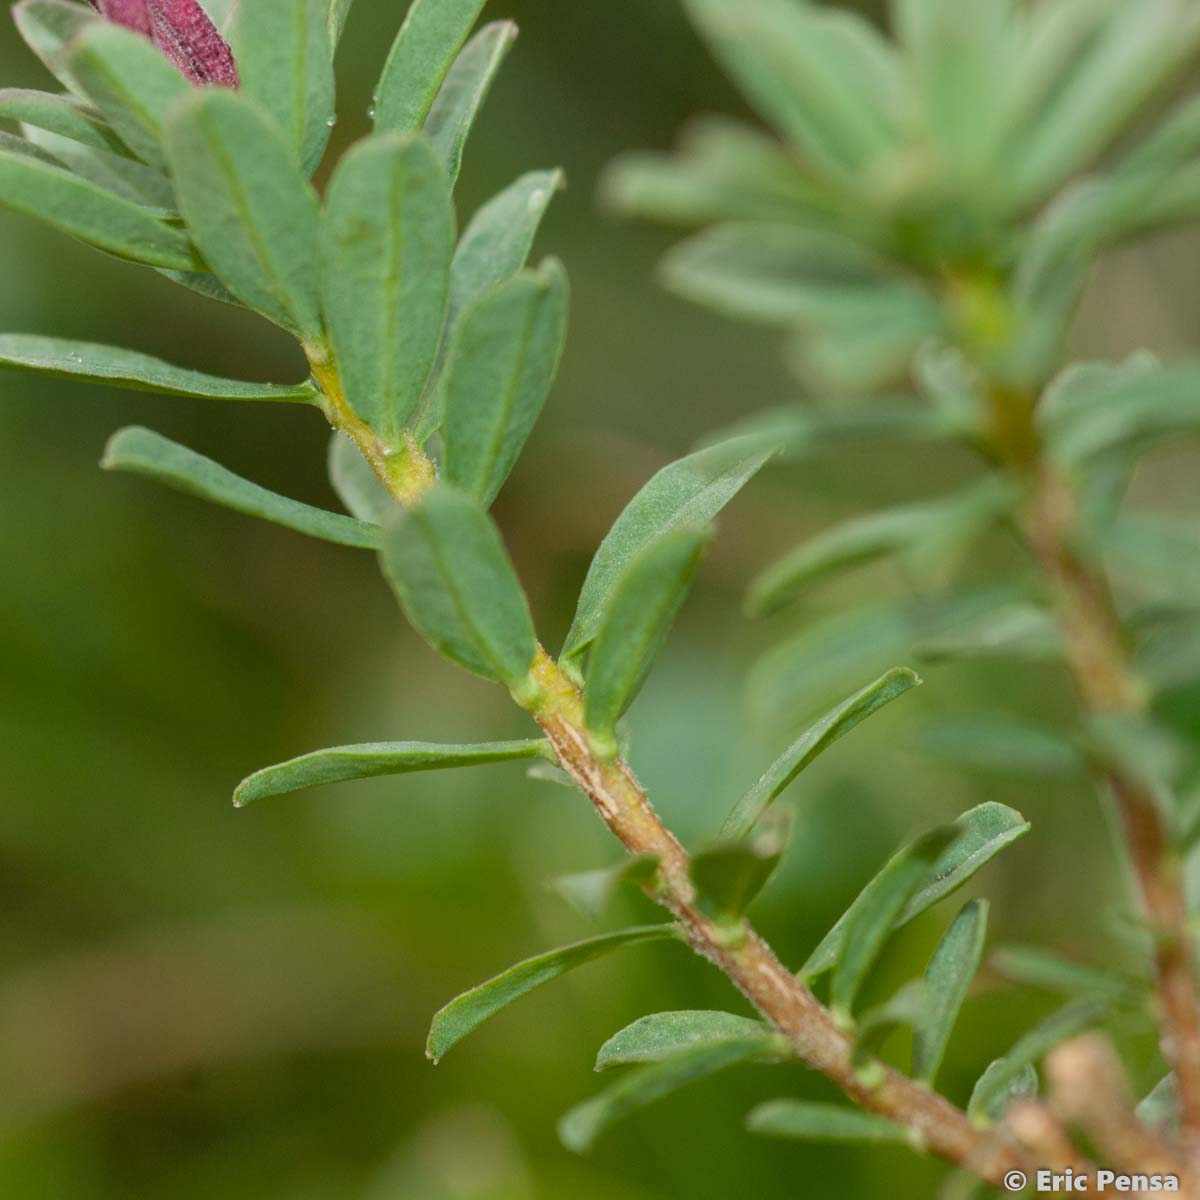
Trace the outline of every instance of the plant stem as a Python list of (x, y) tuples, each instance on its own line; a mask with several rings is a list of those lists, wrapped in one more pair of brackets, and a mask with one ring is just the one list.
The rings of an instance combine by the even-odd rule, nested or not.
[[(1194, 956), (1179, 860), (1155, 795), (1143, 782), (1117, 764), (1106, 763), (1102, 774), (1115, 802), (1144, 912), (1152, 927), (1162, 1049), (1175, 1076), (1181, 1111), (1181, 1130), (1194, 1142), (1200, 1134), (1200, 998), (1197, 994)], [(1033, 478), (1033, 493), (1025, 523), (1025, 538), (1054, 592), (1065, 643), (1066, 658), (1084, 709), (1095, 715), (1140, 715), (1146, 700), (1130, 664), (1109, 587), (1102, 573), (1077, 553), (1075, 498), (1069, 486), (1052, 465), (1039, 460)]]
[[(877, 1062), (865, 1068), (853, 1058), (853, 1039), (836, 1027), (832, 1017), (806, 985), (786, 968), (747, 920), (742, 922), (733, 938), (727, 928), (718, 929), (698, 908), (686, 850), (662, 822), (627, 764), (621, 758), (598, 753), (585, 730), (583, 696), (540, 645), (531, 675), (538, 685), (527, 707), (545, 733), (565, 771), (592, 803), (606, 824), (631, 854), (655, 856), (660, 866), (646, 892), (675, 917), (693, 949), (724, 973), (765, 1019), (786, 1037), (800, 1059), (835, 1083), (860, 1106), (909, 1129), (914, 1144), (999, 1185), (1006, 1171), (1032, 1167), (1004, 1136), (976, 1128), (963, 1111), (932, 1090)], [(371, 467), (400, 505), (412, 505), (436, 477), (433, 465), (412, 441), (403, 448), (404, 472), (395, 470), (397, 451), (383, 445), (347, 407), (333, 363), (310, 355), (331, 424), (354, 437)]]

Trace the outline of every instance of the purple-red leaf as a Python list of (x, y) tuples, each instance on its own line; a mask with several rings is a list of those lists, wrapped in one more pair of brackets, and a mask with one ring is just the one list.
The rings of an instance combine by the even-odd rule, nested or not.
[(232, 51), (197, 0), (89, 0), (106, 19), (147, 36), (158, 46), (179, 71), (195, 84), (238, 87), (238, 77)]

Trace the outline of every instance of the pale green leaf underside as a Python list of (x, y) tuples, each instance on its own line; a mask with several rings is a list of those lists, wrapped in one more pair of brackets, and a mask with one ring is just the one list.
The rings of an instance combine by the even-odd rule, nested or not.
[(68, 44), (85, 29), (101, 24), (101, 19), (95, 11), (72, 0), (25, 0), (12, 8), (13, 17), (21, 36), (56, 78), (74, 91), (78, 91), (78, 87), (64, 63), (64, 51)]
[(0, 150), (0, 205), (30, 216), (119, 257), (154, 266), (189, 271), (202, 266), (186, 236), (137, 204), (57, 166), (5, 150)]
[(549, 746), (542, 738), (513, 741), (466, 745), (413, 742), (377, 743), (336, 747), (309, 753), (286, 762), (259, 770), (243, 781), (234, 792), (234, 805), (243, 807), (257, 800), (287, 794), (308, 788), (332, 783), (434, 770), (525, 760), (549, 756)]
[(314, 391), (308, 382), (292, 385), (262, 384), (227, 379), (180, 367), (135, 351), (86, 342), (24, 334), (2, 334), (0, 338), (0, 366), (56, 377), (98, 383), (108, 386), (175, 396), (234, 400), (312, 403)]
[(763, 1103), (753, 1110), (747, 1119), (747, 1127), (751, 1132), (766, 1136), (791, 1140), (832, 1143), (907, 1144), (910, 1136), (904, 1128), (881, 1117), (836, 1105), (785, 1099)]
[(414, 131), (421, 128), (455, 59), (484, 5), (485, 0), (413, 0), (401, 29), (392, 47), (375, 95), (375, 127), (381, 131)]
[(610, 1037), (598, 1051), (595, 1068), (598, 1072), (613, 1067), (661, 1061), (697, 1047), (732, 1041), (746, 1042), (761, 1038), (764, 1055), (776, 1056), (787, 1053), (788, 1042), (762, 1021), (721, 1011), (701, 1010), (685, 1010), (651, 1014), (639, 1019)]
[(500, 975), (456, 998), (437, 1013), (433, 1019), (427, 1042), (427, 1055), (435, 1062), (487, 1019), (530, 992), (568, 972), (606, 955), (638, 943), (678, 938), (677, 926), (671, 924), (636, 927), (591, 938), (529, 959), (515, 965)]
[(503, 61), (517, 37), (517, 27), (511, 20), (488, 24), (469, 40), (450, 68), (425, 120), (424, 129), (442, 155), (452, 184), (457, 179), (467, 138)]
[(586, 1152), (607, 1128), (627, 1115), (695, 1081), (737, 1064), (751, 1061), (764, 1054), (764, 1037), (757, 1035), (746, 1039), (733, 1039), (696, 1045), (662, 1060), (634, 1068), (608, 1089), (571, 1109), (559, 1122), (559, 1137), (567, 1148), (578, 1153)]
[(582, 587), (576, 613), (562, 652), (565, 658), (579, 656), (596, 636), (615, 583), (629, 562), (647, 545), (673, 529), (706, 527), (773, 455), (773, 450), (762, 437), (749, 435), (715, 444), (662, 468), (640, 491), (621, 514), (595, 554)]
[[(965, 883), (1003, 849), (1029, 831), (1029, 823), (1016, 811), (999, 803), (987, 802), (960, 816), (950, 828), (958, 830), (958, 836), (938, 857), (899, 915), (896, 926), (902, 925), (950, 894)], [(862, 898), (861, 894), (813, 952), (799, 973), (804, 979), (810, 979), (833, 967), (840, 958), (848, 937), (848, 927)]]
[[(552, 887), (561, 896), (581, 915), (590, 920), (599, 920), (622, 885), (641, 885), (653, 880), (660, 861), (656, 855), (638, 855), (623, 860), (611, 867), (559, 876), (552, 881)], [(573, 780), (558, 768), (552, 766), (551, 771), (559, 772), (555, 779), (574, 789)]]
[(467, 670), (515, 689), (524, 685), (536, 653), (536, 640), (527, 602), (493, 521), (469, 498), (447, 484), (439, 484), (414, 508), (396, 513), (383, 527), (383, 568), (411, 622), (434, 648)]
[(980, 964), (987, 929), (988, 907), (986, 900), (972, 900), (961, 910), (939, 944), (926, 970), (922, 1014), (914, 1030), (912, 1076), (925, 1083), (933, 1085), (967, 992)]
[(844, 944), (834, 966), (830, 990), (831, 1006), (835, 1014), (848, 1017), (852, 1014), (856, 998), (870, 971), (899, 920), (902, 912), (931, 870), (938, 856), (954, 837), (950, 830), (936, 830), (906, 847), (891, 859), (860, 895), (847, 915)]
[(537, 271), (523, 272), (495, 286), (464, 313), (455, 334), (443, 380), (444, 476), (486, 508), (490, 506), (515, 464), (540, 415), (557, 371), (566, 334), (568, 298), (567, 275), (557, 260), (551, 260)]
[(683, 602), (711, 534), (711, 530), (673, 529), (638, 552), (616, 579), (603, 612), (589, 658), (585, 694), (585, 719), (588, 730), (601, 739), (614, 740), (616, 723), (631, 704), (645, 680)]
[(0, 119), (14, 121), (55, 133), (92, 149), (124, 153), (124, 146), (100, 114), (73, 97), (28, 89), (6, 88), (0, 90)]
[(997, 1102), (1009, 1092), (1013, 1084), (1057, 1045), (1100, 1022), (1106, 1010), (1106, 1003), (1096, 1000), (1079, 1000), (1064, 1006), (1022, 1036), (1006, 1055), (992, 1063), (975, 1085), (968, 1106), (969, 1116), (982, 1118), (997, 1116)]
[(774, 801), (807, 766), (845, 734), (879, 709), (921, 683), (917, 674), (905, 668), (897, 668), (889, 672), (829, 711), (803, 733), (742, 798), (728, 817), (722, 829), (723, 836), (733, 838), (744, 836)]
[(147, 429), (130, 427), (115, 434), (107, 445), (102, 462), (104, 469), (125, 471), (140, 475), (238, 512), (263, 519), (309, 536), (352, 548), (377, 549), (379, 542), (378, 527), (281, 496), (235, 474), (210, 459)]
[(389, 514), (395, 510), (397, 503), (376, 475), (354, 442), (346, 435), (336, 432), (331, 435), (328, 454), (328, 472), (331, 484), (349, 513), (360, 520), (372, 524), (381, 525)]

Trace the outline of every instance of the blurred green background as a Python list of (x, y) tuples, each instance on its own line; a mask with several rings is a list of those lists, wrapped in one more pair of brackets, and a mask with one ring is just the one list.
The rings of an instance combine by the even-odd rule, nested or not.
[[(735, 1195), (929, 1196), (942, 1171), (899, 1150), (849, 1151), (764, 1144), (741, 1131), (744, 1111), (771, 1095), (828, 1096), (823, 1082), (796, 1067), (750, 1067), (703, 1084), (625, 1124), (585, 1160), (567, 1155), (554, 1136), (558, 1115), (599, 1085), (589, 1070), (598, 1043), (638, 1014), (670, 1008), (744, 1006), (723, 980), (680, 948), (649, 946), (587, 968), (491, 1022), (436, 1070), (422, 1056), (427, 1017), (448, 998), (518, 958), (593, 931), (543, 886), (552, 874), (611, 862), (615, 847), (581, 798), (508, 767), (332, 788), (234, 812), (231, 787), (254, 768), (327, 744), (400, 738), (465, 740), (525, 734), (502, 695), (441, 662), (404, 626), (370, 557), (303, 539), (95, 467), (107, 434), (126, 422), (147, 423), (281, 492), (333, 506), (322, 468), (327, 435), (313, 412), (115, 394), (26, 376), (0, 377), (0, 896), (0, 1196), (16, 1200), (245, 1199), (330, 1200), (715, 1200)], [(497, 509), (549, 645), (561, 637), (592, 549), (645, 477), (708, 430), (797, 395), (771, 334), (729, 324), (662, 295), (653, 270), (670, 234), (613, 224), (595, 210), (597, 173), (621, 149), (668, 146), (689, 114), (741, 107), (670, 0), (569, 4), (554, 0), (495, 0), (493, 16), (516, 16), (523, 35), (469, 148), (461, 191), (463, 214), (526, 168), (563, 164), (571, 185), (552, 210), (540, 247), (565, 259), (575, 285), (571, 341), (555, 399)], [(799, 962), (892, 847), (913, 829), (993, 798), (1022, 809), (1035, 831), (979, 879), (994, 903), (991, 942), (1035, 940), (1110, 959), (1102, 921), (1120, 890), (1098, 807), (1085, 780), (967, 776), (933, 762), (917, 745), (922, 720), (961, 707), (1061, 718), (1072, 698), (1053, 668), (994, 664), (933, 671), (926, 687), (845, 741), (792, 789), (798, 829), (784, 870), (760, 905), (759, 922), (787, 960)], [(884, 568), (852, 576), (766, 629), (739, 616), (739, 590), (753, 568), (834, 517), (892, 499), (933, 494), (970, 475), (971, 463), (929, 449), (777, 468), (730, 508), (699, 588), (633, 715), (635, 763), (669, 823), (692, 842), (704, 837), (787, 737), (787, 723), (750, 720), (743, 683), (753, 657), (783, 631), (900, 585)], [(0, 327), (120, 343), (210, 371), (267, 380), (296, 379), (303, 365), (277, 330), (0, 212)], [(1074, 336), (1080, 353), (1113, 357), (1141, 345), (1176, 354), (1198, 341), (1200, 241), (1179, 236), (1122, 256), (1100, 270)], [(952, 1045), (945, 1084), (955, 1098), (1052, 1000), (984, 981)], [(341, 53), (337, 150), (365, 132), (370, 92), (404, 5), (358, 0)], [(1200, 500), (1196, 461), (1179, 451), (1157, 457), (1139, 486), (1190, 505)], [(917, 968), (956, 909), (945, 905), (906, 930), (878, 987)], [(49, 84), (4, 17), (0, 61), (6, 86)], [(972, 566), (982, 575), (1012, 560), (1001, 542)], [(1137, 1082), (1154, 1082), (1148, 1046)], [(625, 918), (653, 912), (630, 899)]]

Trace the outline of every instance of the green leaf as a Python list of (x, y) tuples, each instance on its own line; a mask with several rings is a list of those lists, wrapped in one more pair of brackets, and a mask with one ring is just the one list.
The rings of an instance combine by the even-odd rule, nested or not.
[(379, 544), (379, 528), (348, 517), (327, 511), (278, 495), (231, 472), (210, 459), (147, 429), (135, 426), (121, 430), (109, 440), (102, 461), (104, 469), (126, 471), (148, 477), (173, 488), (245, 514), (263, 519), (309, 536), (355, 548), (376, 549)]
[(524, 176), (485, 204), (478, 210), (460, 239), (451, 267), (450, 293), (438, 361), (426, 390), (416, 428), (417, 440), (423, 444), (441, 425), (444, 390), (439, 386), (459, 322), (471, 305), (497, 284), (511, 277), (523, 267), (529, 255), (538, 227), (553, 195), (563, 185), (561, 171), (537, 171)]
[(883, 1045), (894, 1032), (903, 1028), (915, 1030), (921, 1018), (926, 1001), (924, 980), (911, 980), (902, 986), (885, 1001), (869, 1009), (857, 1017), (852, 1058), (857, 1067), (866, 1067), (879, 1053)]
[(331, 484), (349, 513), (360, 520), (381, 526), (387, 516), (396, 508), (396, 502), (373, 471), (355, 443), (346, 435), (336, 432), (331, 436), (328, 455), (328, 472)]
[(1060, 1009), (1022, 1036), (1007, 1054), (990, 1065), (975, 1085), (968, 1106), (968, 1113), (977, 1123), (989, 1123), (998, 1119), (1007, 1103), (1014, 1095), (1028, 1094), (1028, 1081), (1031, 1076), (1036, 1087), (1035, 1064), (1057, 1045), (1073, 1037), (1102, 1020), (1106, 1010), (1106, 1004), (1093, 1000), (1075, 1001)]
[(773, 455), (772, 448), (759, 436), (744, 436), (712, 445), (665, 467), (648, 482), (624, 510), (602, 542), (588, 570), (573, 621), (563, 649), (563, 658), (577, 658), (594, 640), (616, 582), (630, 561), (647, 545), (672, 529), (705, 527)]
[(921, 640), (917, 646), (917, 654), (925, 661), (938, 662), (980, 658), (1010, 658), (1033, 662), (1056, 661), (1063, 657), (1063, 642), (1061, 630), (1055, 615), (1033, 603), (1012, 601), (991, 607), (990, 611), (968, 615), (966, 619)]
[[(561, 876), (552, 881), (552, 886), (581, 916), (597, 921), (604, 914), (619, 889), (627, 883), (641, 887), (653, 881), (658, 871), (659, 859), (654, 855), (639, 855), (623, 860), (612, 867)], [(567, 786), (574, 787), (570, 777), (561, 772)]]
[(989, 958), (990, 967), (1005, 979), (1028, 986), (1070, 996), (1091, 997), (1106, 997), (1115, 1003), (1131, 1001), (1145, 994), (1147, 987), (1145, 980), (1071, 960), (1038, 947), (1010, 945), (996, 949)]
[(444, 477), (489, 508), (517, 460), (541, 412), (558, 369), (566, 336), (568, 300), (567, 276), (560, 263), (552, 259), (535, 272), (523, 272), (495, 286), (462, 315), (451, 346), (441, 386), (444, 391)]
[(1105, 532), (1101, 544), (1111, 572), (1131, 591), (1149, 601), (1193, 610), (1200, 606), (1200, 557), (1195, 552), (1195, 522), (1191, 519), (1159, 513), (1127, 512), (1121, 514)]
[(0, 366), (61, 378), (83, 380), (108, 386), (175, 396), (235, 400), (313, 403), (314, 391), (308, 382), (295, 385), (261, 384), (227, 379), (180, 367), (131, 350), (85, 342), (25, 334), (0, 334)]
[(918, 731), (917, 742), (923, 751), (966, 769), (1055, 778), (1077, 776), (1084, 765), (1082, 756), (1070, 741), (1055, 729), (1005, 716), (980, 713), (945, 714), (923, 724)]
[(714, 227), (674, 247), (663, 261), (662, 276), (668, 287), (686, 298), (731, 316), (768, 324), (788, 326), (814, 324), (830, 329), (847, 322), (860, 329), (866, 320), (888, 319), (896, 312), (915, 314), (910, 328), (914, 335), (937, 333), (941, 322), (937, 304), (920, 286), (897, 275), (891, 263), (865, 246), (839, 234), (779, 222), (732, 222)]
[(742, 1043), (760, 1039), (764, 1058), (786, 1057), (791, 1053), (788, 1041), (762, 1021), (719, 1011), (692, 1010), (655, 1013), (642, 1017), (612, 1036), (600, 1047), (594, 1069), (601, 1071), (614, 1067), (659, 1062), (696, 1048), (734, 1041)]
[(1021, 150), (1009, 188), (1022, 205), (1037, 200), (1092, 160), (1149, 100), (1184, 69), (1200, 44), (1200, 13), (1184, 0), (1146, 0), (1135, 6), (1117, 4), (1107, 6), (1107, 16), (1099, 33), (1057, 82), (1052, 102), (1039, 110), (1022, 133)]
[(750, 1132), (770, 1137), (812, 1142), (858, 1144), (860, 1143), (909, 1145), (910, 1136), (904, 1128), (881, 1117), (837, 1105), (786, 1099), (781, 1099), (760, 1104), (747, 1117), (747, 1127)]
[(811, 584), (840, 572), (887, 555), (898, 555), (903, 566), (913, 575), (928, 576), (956, 564), (971, 543), (1013, 507), (1017, 497), (1006, 482), (991, 479), (946, 498), (900, 506), (849, 520), (813, 538), (780, 559), (752, 582), (745, 605), (750, 616), (767, 616), (789, 603)]
[(49, 131), (87, 147), (104, 151), (124, 152), (123, 144), (103, 118), (84, 103), (71, 96), (48, 93), (30, 89), (0, 88), (0, 119), (9, 120)]
[(658, 1062), (636, 1068), (623, 1076), (614, 1086), (571, 1109), (559, 1123), (559, 1138), (567, 1148), (577, 1153), (588, 1151), (603, 1131), (625, 1116), (695, 1081), (737, 1064), (754, 1060), (763, 1053), (763, 1041), (760, 1035), (740, 1040), (727, 1040), (698, 1045)]
[(313, 173), (323, 155), (335, 117), (335, 89), (332, 59), (331, 22), (335, 19), (327, 0), (254, 0), (238, 4), (230, 35), (238, 69), (241, 92), (259, 103), (274, 119), (307, 175)]
[[(899, 914), (897, 927), (904, 924), (959, 888), (1001, 851), (1029, 831), (1030, 825), (1015, 810), (994, 802), (987, 802), (959, 816), (950, 828), (957, 831), (955, 839), (941, 852)], [(816, 948), (799, 973), (804, 979), (811, 979), (836, 965), (842, 956), (849, 937), (849, 929), (873, 884), (869, 884)], [(902, 858), (908, 851), (903, 849), (887, 866)]]
[(971, 900), (963, 907), (939, 944), (926, 969), (924, 979), (924, 1011), (914, 1031), (913, 1054), (913, 1077), (932, 1087), (944, 1057), (947, 1046), (969, 988), (979, 967), (985, 942), (989, 906), (985, 900)]
[(695, 854), (691, 861), (690, 872), (701, 909), (719, 922), (737, 921), (765, 886), (781, 861), (790, 829), (790, 822), (785, 818), (765, 823), (750, 836), (733, 841), (722, 841)]
[(119, 257), (146, 264), (183, 270), (195, 270), (200, 264), (186, 235), (131, 201), (76, 176), (63, 168), (0, 148), (0, 205), (34, 218)]
[(455, 221), (448, 183), (438, 157), (425, 139), (401, 134), (383, 134), (362, 140), (343, 158), (329, 186), (322, 223), (321, 279), (323, 306), (332, 346), (351, 409), (385, 440), (397, 445), (405, 426), (417, 406), (436, 357), (446, 305)]
[(467, 497), (446, 484), (438, 484), (412, 509), (395, 514), (383, 528), (383, 568), (413, 626), (441, 653), (470, 671), (519, 691), (524, 687), (536, 653), (536, 641), (527, 602), (492, 520)]
[(95, 11), (71, 0), (23, 0), (12, 8), (14, 20), (21, 35), (30, 48), (58, 80), (73, 91), (78, 91), (78, 86), (64, 62), (66, 47), (84, 30), (103, 23)]
[(127, 152), (96, 148), (50, 131), (26, 124), (21, 128), (28, 142), (50, 155), (56, 163), (66, 167), (75, 175), (91, 182), (103, 189), (140, 206), (151, 215), (173, 219), (177, 217), (175, 193), (171, 181), (158, 171), (129, 156)]
[(722, 829), (723, 836), (730, 838), (744, 837), (774, 801), (807, 766), (841, 737), (879, 709), (921, 683), (917, 674), (905, 668), (897, 668), (889, 672), (835, 707), (806, 729), (742, 798), (728, 817)]
[(845, 917), (845, 939), (833, 971), (830, 994), (834, 1019), (844, 1025), (850, 1025), (857, 995), (892, 932), (902, 920), (901, 914), (932, 871), (934, 863), (954, 839), (954, 832), (940, 828), (910, 844), (893, 857), (860, 895)]
[(236, 296), (302, 339), (312, 341), (321, 334), (316, 253), (320, 203), (269, 118), (248, 99), (225, 89), (204, 89), (175, 105), (166, 122), (166, 145), (185, 217), (207, 261)]
[(426, 118), (424, 129), (443, 156), (452, 185), (457, 180), (466, 141), (500, 66), (516, 39), (518, 27), (510, 20), (486, 25), (467, 43), (450, 68)]
[(1173, 1132), (1177, 1129), (1180, 1109), (1174, 1074), (1169, 1072), (1137, 1105), (1135, 1114), (1141, 1123), (1153, 1130)]
[(575, 969), (603, 956), (639, 943), (678, 938), (677, 926), (668, 924), (636, 927), (587, 939), (520, 962), (493, 979), (461, 995), (439, 1011), (433, 1019), (427, 1042), (426, 1054), (436, 1063), (450, 1050), (491, 1016), (541, 986)]
[(192, 91), (191, 86), (156, 46), (143, 36), (123, 27), (106, 23), (85, 29), (68, 48), (66, 64), (85, 95), (107, 118), (126, 145), (142, 160), (158, 169), (166, 166), (162, 144), (162, 118), (172, 104)]
[(327, 12), (327, 22), (331, 47), (336, 47), (340, 40), (353, 0), (326, 0)]
[(862, 18), (855, 14), (795, 4), (790, 0), (741, 0), (734, 6), (723, 0), (688, 0), (687, 8), (716, 55), (752, 103), (778, 129), (795, 142), (813, 165), (836, 178), (851, 179), (855, 170), (889, 150), (895, 143), (894, 119), (907, 100), (901, 67), (893, 48)]
[(941, 166), (955, 179), (977, 186), (995, 182), (990, 178), (1011, 95), (1021, 78), (1018, 10), (1014, 0), (900, 0), (895, 6), (897, 31), (910, 56), (922, 104), (922, 113)]
[(686, 596), (701, 557), (711, 537), (711, 530), (673, 529), (648, 544), (632, 557), (613, 583), (600, 618), (589, 657), (585, 695), (585, 722), (588, 729), (601, 743), (615, 747), (615, 725), (639, 692)]
[(375, 95), (375, 126), (377, 130), (416, 131), (422, 127), (446, 76), (484, 5), (485, 0), (413, 0), (403, 25), (392, 47)]
[(1038, 416), (1052, 457), (1069, 467), (1081, 467), (1104, 453), (1123, 446), (1138, 448), (1158, 438), (1200, 430), (1200, 368), (1192, 364), (1163, 367), (1147, 356), (1138, 355), (1115, 367), (1084, 363), (1067, 369), (1050, 385)]
[(774, 138), (741, 122), (719, 117), (700, 117), (691, 121), (676, 155), (636, 153), (622, 155), (607, 168), (600, 183), (601, 203), (617, 213), (690, 226), (731, 220), (796, 222), (810, 228), (836, 229), (853, 226), (857, 218), (831, 202), (831, 194), (803, 173), (796, 162)]
[(542, 739), (466, 745), (454, 745), (414, 742), (381, 743), (337, 747), (306, 754), (289, 761), (257, 771), (239, 784), (234, 794), (234, 805), (243, 807), (257, 800), (292, 793), (306, 788), (344, 781), (523, 760), (552, 756), (548, 743)]

